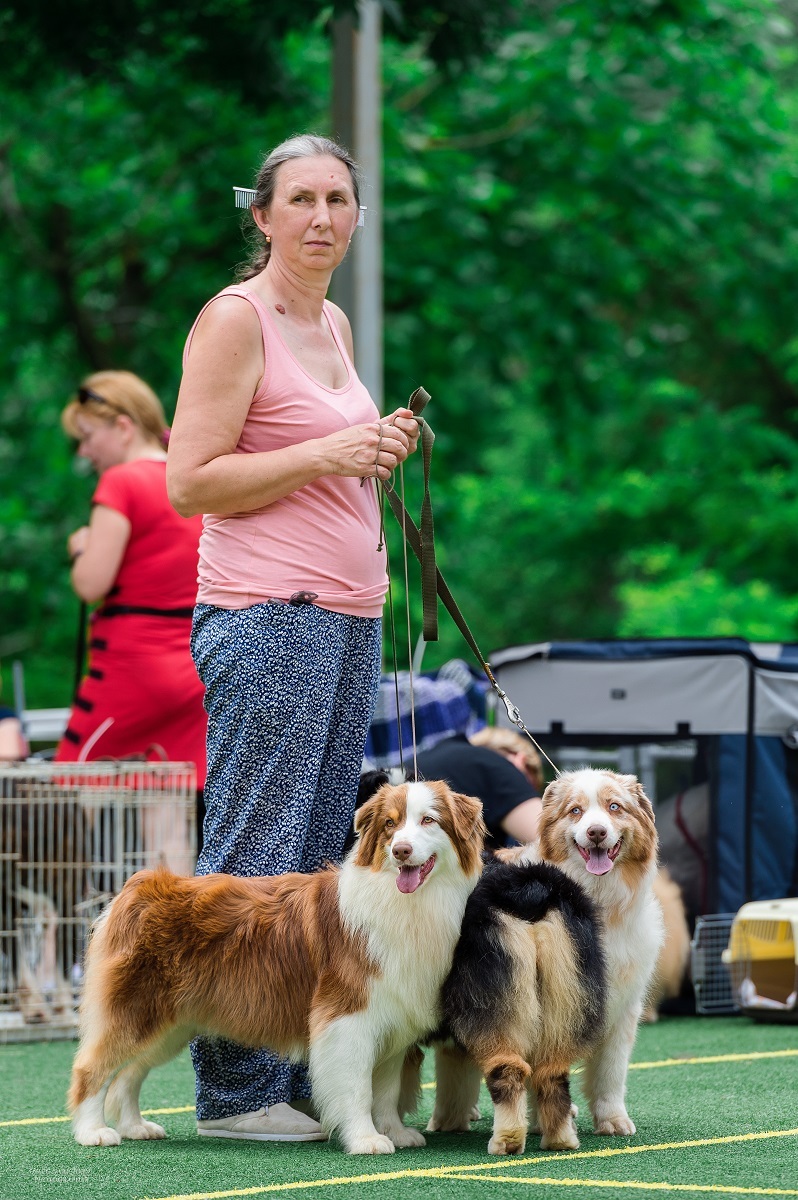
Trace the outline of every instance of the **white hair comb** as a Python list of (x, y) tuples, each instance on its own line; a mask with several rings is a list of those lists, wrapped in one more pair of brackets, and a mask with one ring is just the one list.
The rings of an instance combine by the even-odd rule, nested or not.
[(251, 188), (234, 187), (233, 189), (235, 196), (235, 207), (243, 209), (248, 209), (254, 203), (256, 196), (256, 190)]
[[(256, 189), (249, 188), (233, 187), (235, 199), (235, 208), (248, 209), (255, 203), (256, 194)], [(359, 209), (359, 215), (357, 223), (358, 227), (364, 227), (365, 221), (366, 206), (360, 204)]]

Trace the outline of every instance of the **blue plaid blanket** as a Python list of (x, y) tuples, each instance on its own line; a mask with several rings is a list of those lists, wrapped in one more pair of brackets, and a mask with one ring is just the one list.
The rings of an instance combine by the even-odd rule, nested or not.
[[(463, 660), (455, 659), (447, 663), (436, 672), (413, 675), (413, 706), (415, 713), (416, 748), (420, 751), (431, 747), (444, 738), (460, 732), (469, 735), (486, 724), (486, 695), (489, 689), (488, 680)], [(397, 681), (392, 673), (382, 676), (376, 708), (366, 744), (364, 767), (387, 768), (412, 763), (411, 677), (409, 672), (398, 672), (398, 715), (397, 710)]]

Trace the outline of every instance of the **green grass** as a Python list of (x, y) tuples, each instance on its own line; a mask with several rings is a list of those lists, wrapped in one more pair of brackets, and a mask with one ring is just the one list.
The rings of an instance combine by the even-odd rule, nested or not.
[[(535, 1200), (597, 1200), (615, 1195), (632, 1199), (666, 1195), (663, 1183), (685, 1196), (798, 1195), (798, 1026), (759, 1025), (742, 1018), (681, 1018), (668, 1018), (640, 1030), (628, 1087), (629, 1108), (639, 1130), (633, 1138), (606, 1139), (591, 1135), (583, 1107), (579, 1118), (581, 1152), (564, 1154), (541, 1153), (533, 1135), (522, 1158), (497, 1159), (486, 1154), (490, 1128), (490, 1101), (483, 1096), (483, 1117), (469, 1134), (429, 1135), (427, 1148), (376, 1158), (346, 1156), (334, 1142), (293, 1145), (197, 1139), (192, 1111), (158, 1116), (170, 1136), (163, 1142), (131, 1143), (108, 1149), (79, 1147), (72, 1141), (68, 1122), (51, 1120), (62, 1115), (74, 1043), (7, 1045), (0, 1048), (0, 1200), (136, 1200), (177, 1196), (293, 1194), (379, 1200), (412, 1194), (414, 1200), (470, 1197)], [(193, 1076), (188, 1053), (153, 1073), (143, 1087), (142, 1108), (181, 1108), (193, 1104)], [(424, 1126), (431, 1110), (434, 1093), (428, 1086), (415, 1123)], [(49, 1117), (42, 1123), (8, 1123)], [(581, 1104), (577, 1074), (574, 1097)], [(783, 1130), (796, 1131), (785, 1137), (772, 1136)], [(433, 1082), (428, 1061), (424, 1079)], [(690, 1061), (718, 1056), (717, 1062)]]

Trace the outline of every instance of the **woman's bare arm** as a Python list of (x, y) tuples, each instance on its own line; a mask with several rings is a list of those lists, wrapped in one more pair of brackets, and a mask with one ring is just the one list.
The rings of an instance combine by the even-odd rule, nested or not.
[(523, 802), (507, 813), (500, 823), (503, 830), (520, 843), (525, 844), (536, 840), (539, 822), (542, 811), (542, 802), (540, 798), (533, 797)]
[(72, 585), (76, 593), (86, 602), (93, 603), (104, 597), (111, 588), (118, 574), (130, 536), (131, 523), (123, 514), (102, 504), (98, 504), (93, 507), (89, 525), (76, 530), (68, 539), (68, 549), (73, 562), (71, 577)]

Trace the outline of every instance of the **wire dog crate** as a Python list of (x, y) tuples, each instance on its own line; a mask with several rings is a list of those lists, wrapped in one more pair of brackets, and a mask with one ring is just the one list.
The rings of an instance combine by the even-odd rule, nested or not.
[(135, 871), (163, 864), (181, 875), (194, 871), (196, 847), (196, 774), (194, 764), (174, 763), (114, 762), (71, 763), (35, 762), (0, 766), (0, 1040), (47, 1040), (73, 1036), (85, 948), (94, 918)]
[(694, 934), (691, 944), (691, 971), (695, 997), (696, 1013), (706, 1015), (733, 1014), (739, 1012), (733, 993), (729, 971), (723, 960), (723, 954), (727, 947), (735, 913), (700, 915), (696, 920)]

